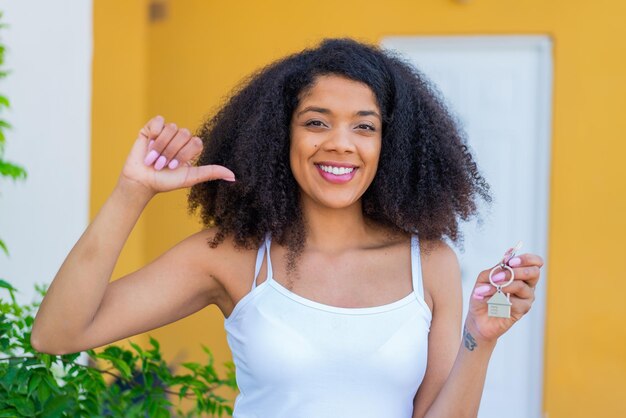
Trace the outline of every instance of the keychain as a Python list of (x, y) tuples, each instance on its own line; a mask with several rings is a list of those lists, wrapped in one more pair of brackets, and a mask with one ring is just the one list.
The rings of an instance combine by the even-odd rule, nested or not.
[[(489, 273), (489, 281), (497, 290), (495, 294), (487, 301), (488, 307), (488, 316), (493, 317), (506, 318), (510, 318), (511, 305), (512, 305), (509, 298), (510, 294), (505, 295), (502, 291), (503, 288), (511, 284), (514, 280), (514, 271), (508, 264), (509, 260), (514, 257), (516, 253), (522, 246), (522, 241), (519, 241), (515, 246), (507, 251), (499, 265), (495, 266)], [(492, 279), (493, 274), (499, 269), (504, 271), (508, 270), (511, 275), (510, 279), (506, 283), (498, 285)]]

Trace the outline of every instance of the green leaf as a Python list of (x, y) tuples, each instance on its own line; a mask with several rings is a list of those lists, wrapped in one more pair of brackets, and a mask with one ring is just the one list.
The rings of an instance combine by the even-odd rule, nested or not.
[(77, 358), (79, 357), (81, 353), (79, 352), (75, 353), (71, 353), (71, 354), (60, 355), (61, 359), (67, 362), (72, 362)]
[(150, 351), (157, 352), (160, 350), (160, 345), (158, 341), (152, 337), (150, 335), (149, 340), (151, 344), (154, 348), (154, 349)]
[(42, 378), (42, 382), (37, 387), (37, 394), (39, 399), (43, 404), (49, 398), (51, 394), (51, 390), (47, 384), (43, 383), (43, 376)]
[(46, 283), (39, 284), (35, 283), (35, 287), (37, 294), (43, 298), (44, 297), (45, 297), (47, 290), (47, 289), (49, 285)]
[(49, 389), (53, 392), (58, 395), (62, 393), (61, 389), (59, 388), (58, 384), (55, 379), (51, 374), (47, 373), (43, 375), (42, 384), (43, 385), (47, 385)]
[(10, 339), (8, 338), (0, 338), (0, 351), (5, 352), (7, 351), (10, 344)]
[(0, 249), (2, 249), (4, 253), (8, 256), (10, 255), (7, 247), (3, 241), (1, 239), (0, 242)]
[(27, 178), (27, 173), (24, 168), (18, 165), (11, 163), (7, 161), (0, 160), (0, 177), (10, 177), (14, 180), (22, 180)]
[(179, 393), (179, 400), (181, 400), (186, 394), (189, 388), (189, 386), (183, 385), (180, 390)]
[(28, 396), (29, 398), (32, 394), (38, 387), (42, 380), (42, 375), (40, 374), (34, 374), (31, 378), (28, 385)]
[(129, 340), (128, 339), (129, 344), (141, 355), (143, 355), (144, 352), (141, 347), (137, 344)]
[(70, 406), (74, 400), (66, 395), (62, 395), (60, 396), (56, 396), (49, 398), (44, 407), (45, 412), (46, 410), (46, 415), (51, 417), (56, 416), (61, 416), (61, 412), (70, 408)]
[[(23, 363), (24, 366), (31, 366), (35, 365), (40, 366), (41, 364), (41, 363), (37, 357), (33, 357), (25, 360)], [(38, 368), (43, 369), (42, 367), (38, 367)]]
[(144, 383), (145, 387), (149, 388), (153, 387), (154, 379), (154, 375), (151, 373), (146, 373), (148, 374), (144, 374)]
[[(103, 353), (97, 354), (97, 357), (102, 359), (109, 360), (116, 369), (118, 369), (125, 378), (131, 378), (132, 376), (131, 370), (128, 364), (127, 364), (122, 360), (116, 357)], [(107, 347), (110, 348), (112, 347)]]
[(12, 365), (11, 363), (15, 363), (10, 361), (9, 367), (7, 373), (0, 377), (0, 385), (6, 389), (8, 392), (13, 385), (15, 381), (19, 368)]
[(0, 95), (0, 107), (10, 107), (10, 103), (7, 97)]
[(86, 399), (82, 400), (81, 405), (84, 410), (88, 413), (87, 416), (99, 416), (100, 409), (98, 400), (93, 398), (90, 393), (88, 394)]
[(15, 292), (18, 290), (14, 287), (9, 283), (3, 279), (0, 279), (0, 288), (5, 288)]
[(102, 389), (106, 388), (106, 383), (103, 378), (101, 373), (97, 370), (91, 368), (87, 368), (86, 371), (91, 377), (93, 382), (97, 385)]
[(101, 354), (112, 356), (117, 358), (123, 355), (123, 351), (120, 347), (112, 345), (108, 346), (107, 346)]
[(147, 402), (148, 410), (148, 416), (152, 417), (157, 415), (157, 414), (159, 407), (158, 403), (154, 402), (155, 401), (149, 398)]
[(15, 392), (21, 395), (27, 395), (28, 391), (29, 371), (25, 368), (21, 366), (18, 372), (16, 380), (16, 385)]
[(134, 418), (138, 418), (146, 416), (150, 416), (145, 412), (146, 406), (142, 403), (136, 403), (136, 404), (126, 407), (125, 407), (123, 411), (124, 417)]
[(8, 400), (9, 404), (14, 406), (19, 414), (18, 416), (27, 417), (34, 416), (35, 412), (35, 406), (32, 400), (22, 397), (14, 397)]
[(171, 416), (168, 410), (164, 408), (161, 408), (156, 411), (155, 418), (168, 418)]
[(42, 361), (46, 366), (47, 369), (50, 369), (53, 360), (53, 356), (49, 354), (42, 353), (41, 352), (40, 357)]
[(187, 362), (186, 363), (182, 363), (181, 365), (186, 368), (193, 371), (193, 372), (197, 373), (197, 372), (200, 367), (201, 366), (197, 363)]

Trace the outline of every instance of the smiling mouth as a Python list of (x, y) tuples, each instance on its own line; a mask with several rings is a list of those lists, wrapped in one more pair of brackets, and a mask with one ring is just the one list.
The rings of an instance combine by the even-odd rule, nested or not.
[(325, 164), (315, 164), (316, 167), (322, 178), (331, 183), (338, 184), (346, 183), (352, 179), (359, 167), (353, 165), (345, 164), (341, 166)]
[(328, 165), (317, 164), (318, 167), (323, 171), (330, 174), (336, 175), (343, 175), (352, 173), (356, 168), (357, 167), (340, 167)]

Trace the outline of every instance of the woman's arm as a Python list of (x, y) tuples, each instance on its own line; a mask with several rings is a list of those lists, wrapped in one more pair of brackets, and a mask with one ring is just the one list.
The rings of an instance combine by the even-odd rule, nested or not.
[[(461, 305), (457, 296), (462, 291), (457, 258), (452, 249), (440, 250), (428, 264), (430, 271), (425, 271), (424, 278), (428, 276), (433, 303), (433, 318), (429, 340), (429, 362), (425, 377), (415, 399), (414, 418), (452, 418), (477, 416), (489, 361), (498, 337), (505, 332), (530, 309), (534, 298), (534, 288), (539, 278), (539, 269), (543, 264), (541, 257), (531, 254), (520, 256), (510, 264), (520, 263), (515, 266), (515, 281), (505, 289), (506, 293), (511, 293), (512, 306), (510, 319), (488, 317), (486, 301), (495, 293), (495, 288), (488, 283), (489, 269), (479, 274), (460, 342), (458, 332), (460, 325)], [(453, 350), (456, 354), (450, 355)]]
[(422, 252), (422, 272), (426, 301), (431, 305), (432, 317), (428, 339), (428, 350), (427, 367), (424, 378), (414, 399), (414, 417), (423, 417), (436, 398), (449, 375), (457, 355), (461, 338), (462, 310), (463, 306), (460, 268), (456, 255), (452, 249), (444, 243), (436, 243), (427, 251)]
[(131, 184), (121, 183), (116, 187), (92, 222), (69, 253), (51, 284), (37, 312), (31, 335), (31, 344), (37, 351), (62, 354), (73, 352), (71, 346), (92, 320), (100, 304), (110, 279), (113, 270), (122, 248), (141, 213), (151, 197), (140, 189), (134, 189)]
[[(162, 118), (156, 116), (142, 129), (130, 153), (116, 187), (95, 218), (71, 250), (51, 284), (39, 308), (32, 328), (31, 343), (36, 350), (56, 354), (64, 354), (98, 346), (121, 338), (130, 331), (145, 329), (150, 319), (140, 313), (150, 312), (159, 300), (163, 287), (159, 287), (160, 275), (155, 273), (165, 271), (171, 275), (179, 274), (185, 251), (180, 251), (181, 245), (166, 256), (127, 277), (109, 284), (109, 280), (122, 248), (141, 213), (149, 201), (156, 193), (189, 186), (200, 181), (233, 176), (231, 171), (220, 166), (194, 167), (184, 164), (202, 150), (201, 142), (184, 130), (178, 130), (173, 124), (165, 125)], [(159, 170), (151, 165), (154, 161), (144, 161), (151, 148), (163, 156), (167, 145), (177, 142), (173, 153), (184, 163), (176, 170)], [(148, 142), (153, 138), (157, 141), (151, 147)], [(116, 310), (102, 309), (114, 305)], [(188, 297), (179, 295), (183, 303)], [(181, 247), (191, 248), (191, 244), (187, 243)], [(101, 324), (96, 330), (93, 324)]]
[(496, 341), (485, 341), (477, 340), (474, 333), (470, 331), (471, 327), (467, 323), (463, 330), (463, 336), (461, 344), (457, 348), (457, 354), (450, 373), (433, 403), (425, 414), (419, 415), (414, 414), (414, 418), (423, 418), (446, 417), (453, 418), (476, 417), (478, 412), (489, 361), (496, 344)]

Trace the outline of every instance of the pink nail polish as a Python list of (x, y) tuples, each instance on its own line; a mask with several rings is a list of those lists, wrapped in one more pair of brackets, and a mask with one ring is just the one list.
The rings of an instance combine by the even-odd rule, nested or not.
[(485, 293), (488, 292), (491, 287), (490, 285), (483, 285), (476, 288), (475, 287), (474, 294), (477, 295), (481, 296)]
[(177, 167), (178, 167), (179, 163), (178, 160), (174, 159), (168, 164), (168, 167), (173, 170), (174, 169)]
[(150, 140), (148, 145), (148, 149), (151, 149), (155, 141), (154, 140)]
[(515, 257), (510, 260), (509, 260), (508, 264), (513, 267), (521, 265), (521, 258), (517, 257)]
[(157, 158), (159, 154), (156, 150), (151, 150), (146, 157), (144, 161), (145, 165), (150, 166)]
[(475, 299), (480, 300), (484, 300), (484, 297), (479, 295), (474, 294), (471, 296)]
[(506, 277), (506, 276), (505, 272), (502, 272), (502, 271), (492, 276), (492, 280), (495, 282), (499, 282), (504, 280)]
[(166, 162), (166, 157), (164, 156), (160, 156), (156, 162), (154, 167), (155, 167), (156, 170), (160, 170), (165, 166)]

